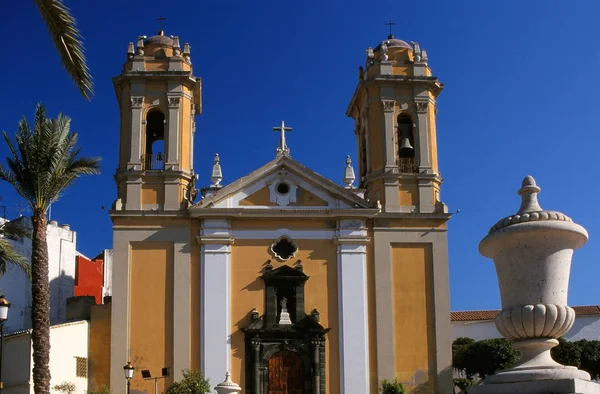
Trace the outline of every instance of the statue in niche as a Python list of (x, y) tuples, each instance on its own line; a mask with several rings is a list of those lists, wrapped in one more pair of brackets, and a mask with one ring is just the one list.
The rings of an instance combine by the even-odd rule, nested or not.
[(280, 316), (279, 325), (291, 325), (292, 323), (289, 312), (287, 310), (287, 301), (286, 297), (282, 297), (280, 304), (281, 304), (281, 312)]

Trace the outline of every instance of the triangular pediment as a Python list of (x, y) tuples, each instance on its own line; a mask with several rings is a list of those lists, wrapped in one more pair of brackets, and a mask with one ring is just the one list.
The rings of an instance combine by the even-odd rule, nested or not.
[(263, 166), (249, 174), (220, 189), (211, 195), (206, 197), (192, 207), (191, 211), (209, 208), (218, 209), (265, 210), (273, 209), (282, 210), (325, 210), (374, 209), (373, 204), (366, 200), (354, 190), (347, 189), (318, 174), (300, 163), (286, 156), (281, 156)]

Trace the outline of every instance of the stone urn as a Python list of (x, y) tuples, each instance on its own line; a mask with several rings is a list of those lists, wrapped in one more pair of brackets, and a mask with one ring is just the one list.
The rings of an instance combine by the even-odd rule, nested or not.
[(564, 379), (590, 380), (590, 374), (574, 367), (560, 365), (551, 358), (550, 349), (559, 344), (557, 339), (569, 331), (575, 321), (575, 311), (567, 305), (568, 287), (571, 261), (574, 250), (582, 246), (588, 239), (587, 231), (567, 216), (559, 212), (543, 210), (538, 203), (537, 196), (540, 190), (532, 176), (526, 176), (518, 193), (522, 199), (521, 207), (515, 215), (506, 217), (494, 225), (479, 246), (479, 253), (494, 260), (501, 295), (502, 309), (495, 321), (498, 331), (513, 343), (513, 347), (521, 352), (521, 359), (516, 367), (486, 377), (485, 384)]
[(236, 394), (241, 391), (241, 389), (239, 385), (235, 383), (231, 380), (230, 372), (226, 372), (225, 382), (224, 380), (223, 382), (218, 384), (214, 389), (216, 390), (218, 394)]

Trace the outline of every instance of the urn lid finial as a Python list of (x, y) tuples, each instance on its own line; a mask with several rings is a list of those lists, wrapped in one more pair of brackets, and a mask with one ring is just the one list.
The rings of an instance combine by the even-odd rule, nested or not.
[(524, 179), (518, 193), (522, 198), (520, 209), (516, 214), (506, 217), (497, 222), (489, 231), (490, 234), (507, 227), (520, 223), (536, 221), (559, 221), (572, 222), (572, 219), (560, 212), (543, 210), (538, 202), (538, 194), (541, 190), (532, 176), (528, 175)]
[(517, 214), (522, 214), (528, 212), (543, 211), (538, 202), (537, 196), (541, 189), (541, 188), (537, 186), (534, 178), (530, 174), (523, 179), (522, 186), (519, 190), (518, 193), (522, 198), (521, 206)]

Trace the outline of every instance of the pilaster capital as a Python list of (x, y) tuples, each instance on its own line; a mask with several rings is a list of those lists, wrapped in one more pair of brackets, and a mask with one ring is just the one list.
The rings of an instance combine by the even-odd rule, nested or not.
[(173, 108), (179, 108), (181, 99), (181, 97), (168, 97), (168, 106), (170, 109)]
[(134, 108), (141, 108), (143, 105), (144, 97), (142, 96), (132, 96), (131, 99), (131, 107)]
[(395, 101), (393, 100), (381, 100), (382, 107), (385, 113), (386, 112), (393, 112), (395, 107)]
[(426, 112), (428, 111), (429, 103), (428, 101), (420, 101), (415, 103), (417, 108), (417, 112), (422, 113)]

